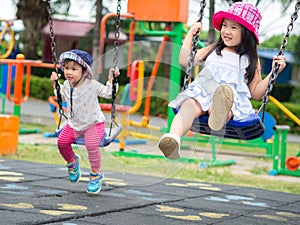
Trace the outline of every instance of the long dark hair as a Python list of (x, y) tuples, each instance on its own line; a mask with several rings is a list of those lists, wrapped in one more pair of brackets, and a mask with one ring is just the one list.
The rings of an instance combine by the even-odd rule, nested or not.
[[(240, 55), (240, 57), (243, 55), (248, 55), (249, 62), (249, 66), (246, 68), (246, 72), (244, 76), (246, 81), (248, 85), (253, 79), (257, 68), (258, 62), (257, 44), (256, 39), (253, 33), (243, 26), (242, 27), (242, 37), (241, 44), (237, 46), (236, 47), (235, 52)], [(208, 53), (202, 60), (205, 61), (208, 56), (215, 50), (216, 50), (217, 55), (222, 55), (221, 52), (226, 46), (223, 41), (220, 33), (220, 36), (211, 49)]]

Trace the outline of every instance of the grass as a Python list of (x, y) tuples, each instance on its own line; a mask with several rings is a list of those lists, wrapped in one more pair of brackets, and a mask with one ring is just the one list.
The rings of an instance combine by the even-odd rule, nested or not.
[[(211, 167), (204, 169), (200, 168), (198, 161), (194, 162), (184, 161), (176, 162), (157, 157), (153, 158), (128, 157), (115, 154), (105, 149), (101, 149), (102, 155), (102, 167), (104, 171), (114, 171), (137, 174), (149, 175), (159, 177), (163, 179), (170, 178), (175, 178), (193, 181), (243, 186), (296, 194), (300, 194), (299, 183), (293, 182), (286, 182), (274, 179), (264, 179), (259, 175), (266, 175), (268, 172), (268, 168), (260, 165), (259, 162), (248, 171), (252, 175), (236, 174), (231, 172), (230, 167)], [(34, 144), (25, 144), (19, 143), (16, 155), (5, 155), (1, 157), (5, 158), (50, 164), (65, 165), (64, 161), (58, 152), (56, 145), (46, 144), (32, 145)], [(89, 168), (86, 151), (83, 146), (75, 146), (75, 151), (82, 156), (82, 168)], [(22, 126), (28, 129), (37, 128), (42, 132), (53, 132), (56, 128), (55, 126), (51, 127), (34, 124), (25, 124)], [(299, 151), (299, 145), (296, 146), (288, 144), (287, 148), (296, 148), (295, 152)], [(260, 159), (268, 162), (272, 159)]]

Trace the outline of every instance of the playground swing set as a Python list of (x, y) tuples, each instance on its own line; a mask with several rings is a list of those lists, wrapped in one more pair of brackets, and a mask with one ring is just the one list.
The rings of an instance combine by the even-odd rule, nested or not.
[[(112, 91), (111, 114), (111, 123), (109, 128), (105, 128), (104, 135), (99, 144), (100, 148), (108, 145), (117, 137), (123, 128), (116, 122), (115, 117), (115, 101), (116, 97), (117, 79), (113, 73)], [(52, 55), (52, 59), (57, 75), (58, 73), (56, 51), (55, 37), (54, 32), (52, 16), (52, 11), (50, 1), (51, 0), (47, 0), (48, 6), (47, 8), (49, 16), (51, 45)], [(119, 0), (118, 3), (116, 21), (116, 26), (115, 37), (116, 39), (114, 43), (114, 56), (113, 61), (115, 70), (118, 67), (118, 48), (119, 42), (118, 38), (119, 36), (120, 14), (120, 9), (121, 1)], [(63, 104), (61, 95), (60, 90), (60, 85), (58, 80), (56, 80), (55, 84), (56, 94), (57, 92), (56, 100), (59, 110), (60, 118), (59, 116), (58, 127), (56, 133), (57, 137), (59, 135), (62, 129), (60, 126), (63, 117), (68, 118), (64, 113)], [(73, 144), (84, 145), (84, 137), (80, 135), (74, 142)]]
[[(188, 4), (187, 0), (166, 1), (163, 3), (164, 7), (155, 8), (155, 10), (149, 10), (148, 6), (152, 7), (156, 4), (152, 3), (128, 0), (128, 14), (120, 15), (120, 0), (118, 3), (117, 14), (108, 15), (106, 19), (110, 16), (116, 16), (116, 23), (114, 65), (116, 68), (118, 61), (117, 55), (120, 19), (119, 17), (132, 18), (131, 29), (134, 29), (135, 21), (139, 21), (144, 32), (149, 35), (158, 36), (171, 37), (174, 44), (180, 47), (184, 30), (183, 23), (187, 21)], [(119, 106), (114, 103), (115, 97), (114, 93), (112, 104), (102, 104), (103, 111), (107, 112), (111, 112), (111, 128), (105, 132), (111, 133), (112, 124), (116, 124), (118, 128), (118, 132), (109, 135), (108, 144), (115, 139), (118, 135), (122, 137), (120, 140), (120, 150), (124, 149), (125, 145), (125, 137), (129, 134), (126, 130), (126, 126), (132, 125), (136, 122), (129, 123), (126, 117), (128, 114), (136, 112), (140, 106), (142, 97), (141, 91), (143, 86), (143, 62), (139, 61), (132, 63), (130, 57), (128, 57), (128, 70), (129, 76), (134, 82), (129, 82), (135, 85), (135, 88), (129, 88), (129, 91), (136, 90), (135, 97), (136, 105), (132, 107)], [(273, 174), (278, 174), (299, 175), (299, 155), (290, 159), (286, 160), (285, 149), (288, 127), (284, 126), (275, 126), (274, 142), (273, 163)], [(254, 115), (251, 120), (236, 124), (231, 121), (226, 125), (226, 135), (219, 135), (221, 138), (228, 137), (229, 139), (248, 140), (255, 140), (263, 135), (265, 131), (263, 120), (258, 115)], [(169, 100), (174, 99), (179, 92), (180, 76), (180, 68), (177, 57), (180, 50), (175, 48), (172, 53), (171, 58), (170, 75)], [(212, 133), (207, 127), (207, 118), (203, 116), (195, 121), (192, 131), (201, 134), (219, 137), (217, 133)], [(145, 21), (160, 22), (167, 22), (174, 21), (173, 30), (158, 31), (148, 30), (145, 25)], [(26, 91), (30, 78), (30, 67), (35, 66), (51, 68), (53, 64), (45, 64), (34, 61), (17, 59), (11, 63), (21, 63), (18, 61), (23, 61), (22, 65), (27, 64), (27, 68)], [(295, 11), (291, 17), (291, 23), (290, 23), (282, 45), (278, 54), (283, 54), (289, 35), (293, 28), (293, 23), (297, 19), (300, 1), (298, 0), (295, 7)], [(20, 117), (20, 104), (28, 98), (29, 92), (25, 91), (25, 98), (22, 99), (22, 94), (16, 92), (16, 87), (13, 100), (7, 91), (7, 97), (15, 102), (14, 114)], [(259, 111), (263, 110), (264, 116), (264, 107), (272, 96), (269, 96), (276, 79), (277, 65), (275, 67), (263, 100), (262, 106)], [(51, 27), (51, 12), (50, 1), (48, 0), (49, 5), (50, 25), (50, 33), (52, 40), (51, 46), (54, 68), (57, 70), (53, 25)], [(189, 64), (184, 81), (184, 87), (189, 83), (191, 67)], [(198, 45), (197, 34), (194, 38), (191, 55), (194, 55)], [(115, 120), (115, 112), (122, 114), (122, 122), (119, 126)], [(154, 81), (155, 75), (151, 76), (151, 84), (147, 89), (147, 94), (146, 98), (150, 99), (150, 91)], [(202, 19), (205, 6), (205, 1), (201, 1), (200, 6), (200, 20)], [(63, 106), (58, 98), (57, 107), (61, 116), (63, 113)], [(173, 113), (171, 109), (168, 109), (168, 125), (172, 122)], [(146, 116), (139, 125), (144, 124), (145, 127), (149, 126), (146, 112)], [(6, 64), (10, 63), (6, 60), (0, 60), (1, 64)], [(15, 86), (20, 79), (16, 73)], [(131, 42), (133, 42), (133, 35), (130, 35)], [(278, 168), (278, 161), (280, 158), (280, 168)], [(78, 141), (79, 144), (84, 144), (84, 141)], [(11, 119), (5, 118), (5, 123)], [(166, 7), (173, 10), (164, 10)], [(105, 24), (105, 18), (101, 22)], [(5, 125), (2, 127), (7, 127), (11, 125)], [(157, 55), (158, 59), (162, 56)], [(12, 69), (9, 69), (9, 75)], [(62, 121), (60, 117), (58, 121)], [(8, 86), (12, 85), (9, 82)], [(161, 46), (163, 50), (163, 43)]]
[[(275, 67), (263, 100), (262, 105), (257, 114), (250, 115), (252, 116), (244, 121), (230, 121), (226, 126), (226, 135), (219, 133), (212, 133), (207, 124), (208, 117), (202, 116), (195, 120), (194, 124), (191, 131), (201, 134), (208, 135), (215, 137), (208, 140), (212, 145), (212, 150), (213, 158), (211, 163), (217, 165), (225, 165), (224, 162), (220, 162), (216, 160), (216, 154), (215, 147), (217, 143), (224, 143), (223, 137), (228, 138), (227, 140), (236, 139), (241, 141), (244, 140), (250, 141), (245, 144), (251, 147), (267, 148), (266, 157), (272, 157), (272, 148), (275, 148), (274, 152), (279, 151), (281, 147), (284, 152), (286, 137), (286, 133), (288, 132), (289, 128), (285, 126), (277, 126), (275, 127), (276, 123), (273, 117), (269, 114), (265, 112), (265, 106), (269, 100), (276, 103), (276, 99), (270, 96), (273, 86), (277, 77), (278, 65), (275, 65)], [(176, 28), (173, 32), (167, 31), (155, 31), (146, 29), (144, 21), (157, 21), (157, 15), (149, 15), (149, 13), (143, 11), (139, 8), (146, 5), (150, 7), (147, 3), (137, 3), (129, 0), (128, 5), (128, 9), (131, 14), (124, 14), (123, 17), (128, 18), (133, 18), (132, 15), (134, 15), (134, 20), (140, 20), (142, 29), (146, 34), (158, 36), (172, 36), (176, 41), (176, 35), (181, 32), (176, 32)], [(295, 7), (295, 11), (291, 17), (291, 22), (289, 25), (278, 55), (282, 55), (286, 46), (288, 38), (293, 28), (293, 24), (296, 19), (299, 8), (299, 0)], [(270, 132), (270, 129), (274, 129), (276, 133), (275, 137), (274, 144), (265, 141), (272, 136), (273, 136), (274, 132)], [(200, 6), (200, 17), (203, 17), (204, 8), (206, 4), (205, 1), (201, 1)], [(190, 80), (190, 75), (191, 67), (187, 67), (187, 74), (185, 78), (184, 85)], [(197, 47), (202, 45), (200, 44), (195, 35), (196, 42), (194, 39), (192, 51), (196, 51)], [(281, 105), (277, 103), (290, 116), (294, 115)], [(171, 21), (170, 19), (162, 16), (160, 16), (159, 22), (164, 20)], [(174, 74), (174, 67), (171, 67), (171, 72), (170, 76), (172, 81), (172, 75), (177, 74), (176, 71)], [(234, 145), (239, 145), (239, 142), (232, 142), (228, 141), (227, 144)], [(131, 66), (131, 57), (128, 57), (128, 65)], [(260, 142), (258, 140), (265, 134), (264, 140)], [(179, 7), (179, 15), (183, 15), (181, 9)], [(184, 18), (179, 16), (173, 21), (181, 21), (177, 18)], [(269, 130), (266, 130), (264, 122), (266, 122)], [(165, 3), (166, 7), (171, 7), (166, 1)], [(176, 62), (172, 61), (170, 65), (176, 65)], [(170, 88), (174, 94), (175, 89)], [(174, 23), (174, 27), (179, 24)], [(102, 30), (106, 27), (102, 25)], [(295, 121), (299, 124), (297, 118)], [(195, 52), (190, 54), (195, 55)], [(169, 114), (167, 119), (170, 119)], [(177, 4), (180, 5), (181, 1)], [(277, 144), (281, 142), (281, 145)], [(281, 161), (285, 161), (283, 158)], [(220, 136), (221, 140), (218, 139)], [(169, 15), (170, 18), (173, 17)], [(233, 161), (228, 163), (233, 163)]]

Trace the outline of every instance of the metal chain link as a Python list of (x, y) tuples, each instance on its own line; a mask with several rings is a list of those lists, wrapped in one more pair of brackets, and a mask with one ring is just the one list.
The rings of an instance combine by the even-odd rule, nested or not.
[[(116, 17), (115, 20), (115, 34), (114, 49), (113, 66), (115, 70), (118, 68), (118, 49), (120, 42), (119, 43), (120, 31), (120, 20), (121, 4), (121, 0), (118, 0)], [(118, 81), (116, 75), (115, 77), (115, 73), (113, 73), (112, 90), (112, 101), (111, 118), (111, 122), (109, 135), (111, 134), (112, 126), (113, 123), (117, 124), (116, 123), (115, 121), (116, 111), (115, 107), (116, 91)]]
[(121, 4), (121, 0), (118, 0), (117, 11), (115, 21), (115, 37), (114, 46), (114, 50), (113, 65), (115, 69), (118, 67), (118, 49), (120, 42), (119, 43), (120, 31), (120, 18)]
[[(59, 77), (59, 75), (57, 65), (58, 59), (57, 61), (56, 50), (56, 46), (53, 22), (52, 14), (52, 10), (50, 2), (50, 0), (47, 0), (48, 6), (47, 4), (48, 17), (50, 32), (51, 44), (52, 60), (54, 67), (55, 71)], [(60, 90), (60, 85), (57, 78), (56, 82), (55, 80), (55, 85), (57, 100), (57, 102), (59, 106), (59, 110), (60, 118), (58, 126), (58, 130), (59, 129), (62, 117), (63, 115), (66, 119), (66, 117), (63, 110), (62, 103), (62, 98)]]
[[(298, 0), (295, 6), (295, 10), (291, 16), (291, 20), (287, 27), (287, 30), (285, 35), (283, 39), (283, 42), (278, 53), (278, 57), (280, 55), (284, 55), (284, 51), (288, 42), (288, 38), (289, 38), (291, 33), (293, 29), (294, 22), (297, 20), (298, 16), (298, 12), (300, 8), (300, 0)], [(274, 84), (278, 76), (277, 72), (279, 68), (279, 64), (275, 63), (274, 68), (270, 77), (267, 89), (266, 88), (265, 94), (262, 101), (262, 104), (258, 112), (263, 111), (265, 110), (265, 106), (269, 101), (269, 97), (273, 89)], [(262, 118), (262, 122), (263, 120), (265, 118)]]
[[(192, 47), (188, 62), (188, 65), (186, 69), (186, 74), (185, 74), (183, 86), (182, 91), (186, 89), (187, 88), (190, 81), (192, 69), (193, 68), (193, 64), (194, 60), (198, 47), (197, 42), (198, 44), (199, 38), (199, 33), (197, 33), (193, 38)], [(204, 10), (206, 5), (206, 1), (205, 0), (201, 0), (203, 1), (200, 1), (200, 6), (199, 17), (197, 21), (198, 22), (202, 22), (203, 17), (204, 13)]]
[(51, 39), (51, 47), (52, 57), (52, 61), (54, 65), (54, 68), (58, 74), (57, 63), (56, 49), (55, 36), (53, 26), (52, 10), (51, 7), (50, 0), (47, 1), (48, 5), (47, 7), (48, 15), (49, 27), (50, 31), (49, 35)]

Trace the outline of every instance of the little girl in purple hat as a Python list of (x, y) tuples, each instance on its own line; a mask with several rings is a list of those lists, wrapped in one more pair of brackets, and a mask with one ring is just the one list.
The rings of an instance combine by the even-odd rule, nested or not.
[[(181, 137), (190, 129), (195, 118), (205, 114), (209, 114), (208, 124), (211, 129), (216, 131), (221, 130), (231, 118), (237, 121), (247, 118), (251, 114), (255, 112), (249, 99), (261, 100), (267, 88), (271, 74), (271, 71), (263, 80), (261, 74), (261, 67), (257, 51), (257, 46), (259, 42), (258, 30), (260, 25), (261, 15), (258, 9), (252, 5), (247, 3), (238, 2), (232, 4), (228, 11), (222, 11), (215, 13), (212, 19), (212, 24), (220, 33), (219, 39), (214, 43), (197, 51), (194, 60), (194, 66), (204, 65), (202, 69), (193, 82), (189, 84), (188, 88), (178, 95), (177, 98), (169, 103), (170, 107), (178, 111), (173, 120), (170, 128), (170, 132), (163, 135), (159, 141), (159, 147), (166, 157), (170, 159), (178, 159), (180, 156), (180, 147)], [(202, 23), (196, 22), (191, 27), (182, 45), (179, 57), (179, 61), (182, 66), (187, 66), (192, 46), (192, 37), (202, 30)], [(273, 68), (276, 61), (279, 65), (278, 74), (285, 68), (286, 64), (284, 56), (273, 57)]]
[[(80, 156), (75, 153), (72, 148), (72, 143), (80, 136), (84, 136), (85, 142), (91, 169), (90, 176), (90, 181), (87, 188), (87, 192), (93, 194), (98, 193), (101, 189), (103, 177), (103, 173), (101, 170), (101, 156), (99, 148), (100, 141), (103, 137), (105, 129), (105, 118), (98, 101), (98, 97), (112, 98), (112, 87), (113, 73), (119, 77), (119, 70), (110, 69), (106, 86), (92, 78), (92, 73), (91, 69), (93, 60), (90, 54), (82, 50), (74, 49), (69, 51), (64, 52), (60, 55), (59, 62), (64, 73), (65, 81), (61, 87), (61, 92), (62, 100), (66, 102), (68, 111), (67, 114), (68, 120), (67, 124), (62, 130), (58, 138), (58, 148), (60, 153), (67, 163), (69, 178), (71, 182), (78, 182), (81, 176), (80, 167)], [(57, 72), (52, 72), (51, 79), (55, 90), (55, 81), (59, 78)]]

